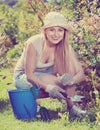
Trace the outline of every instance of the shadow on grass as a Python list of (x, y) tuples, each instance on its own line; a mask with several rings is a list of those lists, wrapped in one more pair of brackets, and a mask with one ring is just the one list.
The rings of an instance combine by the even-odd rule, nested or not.
[[(40, 110), (38, 111), (36, 117), (31, 119), (25, 119), (20, 121), (27, 122), (33, 122), (37, 121), (42, 122), (49, 122), (53, 120), (56, 120), (62, 118), (59, 116), (59, 112), (55, 110), (51, 110), (45, 109), (44, 111), (40, 112)], [(43, 109), (42, 108), (42, 110), (43, 110)]]
[(8, 107), (10, 103), (9, 100), (6, 100), (0, 99), (0, 112), (6, 110)]
[(56, 120), (60, 118), (59, 116), (59, 112), (54, 110), (46, 110), (43, 112), (42, 110), (42, 113), (38, 112), (36, 118), (38, 121), (47, 121)]
[(49, 110), (50, 115), (51, 119), (51, 120), (55, 120), (60, 118), (58, 114), (60, 112), (57, 111)]

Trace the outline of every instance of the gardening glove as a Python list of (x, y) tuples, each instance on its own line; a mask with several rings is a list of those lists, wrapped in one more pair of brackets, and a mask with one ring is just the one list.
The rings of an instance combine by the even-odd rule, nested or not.
[(72, 75), (71, 75), (67, 73), (66, 73), (60, 77), (59, 80), (60, 83), (65, 86), (68, 85), (73, 85), (73, 79)]
[(56, 85), (54, 85), (48, 84), (45, 91), (48, 92), (50, 97), (61, 99), (66, 99), (65, 96), (62, 95), (66, 92), (63, 90), (63, 89)]

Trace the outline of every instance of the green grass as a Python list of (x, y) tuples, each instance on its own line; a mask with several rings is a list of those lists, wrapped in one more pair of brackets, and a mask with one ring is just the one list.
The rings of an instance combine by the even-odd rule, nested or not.
[(100, 126), (97, 126), (93, 124), (89, 124), (85, 122), (79, 123), (75, 122), (73, 123), (67, 122), (69, 121), (65, 119), (67, 118), (57, 119), (59, 120), (53, 120), (50, 122), (43, 122), (38, 120), (24, 121), (18, 120), (14, 118), (16, 117), (14, 117), (11, 109), (6, 110), (8, 109), (6, 109), (4, 112), (0, 113), (0, 124), (3, 124), (1, 125), (0, 126), (0, 130), (99, 130), (100, 128)]
[[(81, 122), (74, 121), (76, 122), (70, 123), (68, 120), (68, 115), (67, 111), (66, 113), (61, 112), (65, 109), (65, 105), (57, 100), (55, 99), (41, 99), (40, 102), (41, 105), (44, 106), (50, 110), (54, 111), (58, 111), (62, 113), (60, 113), (60, 118), (55, 119), (54, 117), (51, 122), (44, 122), (39, 119), (39, 115), (38, 114), (36, 118), (29, 121), (22, 121), (15, 118), (12, 110), (7, 91), (7, 89), (14, 89), (13, 80), (13, 71), (9, 70), (10, 69), (0, 70), (0, 125), (0, 130), (100, 130), (100, 124), (94, 123), (90, 123), (87, 119), (87, 121), (85, 120)], [(53, 114), (52, 117), (54, 116)]]
[(11, 88), (14, 88), (13, 81), (13, 71), (12, 71), (9, 69), (2, 69), (4, 70), (0, 70), (0, 99), (4, 100), (8, 99), (7, 90)]

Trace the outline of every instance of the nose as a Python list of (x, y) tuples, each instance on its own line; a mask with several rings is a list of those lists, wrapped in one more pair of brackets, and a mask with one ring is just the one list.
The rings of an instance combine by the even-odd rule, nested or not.
[(59, 36), (58, 30), (57, 32), (56, 29), (54, 35), (57, 36)]

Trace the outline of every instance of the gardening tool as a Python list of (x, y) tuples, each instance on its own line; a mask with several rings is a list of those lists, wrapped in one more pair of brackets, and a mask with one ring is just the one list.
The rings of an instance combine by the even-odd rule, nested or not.
[(84, 96), (76, 95), (73, 97), (69, 97), (66, 93), (60, 92), (66, 99), (69, 99), (74, 102), (82, 102), (82, 99), (86, 98)]

